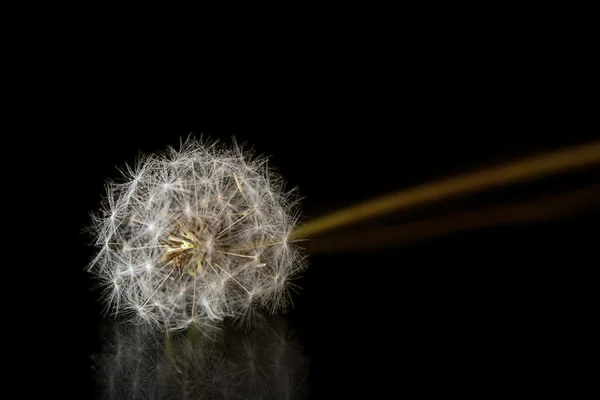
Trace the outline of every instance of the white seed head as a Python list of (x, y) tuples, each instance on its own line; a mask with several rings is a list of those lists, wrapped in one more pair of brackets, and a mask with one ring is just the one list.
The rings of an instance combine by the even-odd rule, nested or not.
[(235, 144), (230, 148), (191, 139), (181, 145), (179, 150), (171, 149), (165, 154), (148, 156), (139, 161), (135, 168), (126, 167), (123, 182), (112, 182), (107, 185), (107, 194), (100, 212), (94, 216), (93, 230), (99, 251), (89, 268), (100, 280), (104, 287), (108, 310), (121, 315), (134, 316), (168, 330), (184, 329), (191, 324), (201, 327), (229, 317), (244, 320), (251, 316), (255, 305), (272, 313), (286, 306), (290, 279), (304, 266), (304, 259), (290, 237), (298, 217), (294, 192), (285, 192), (282, 178), (269, 169), (265, 158), (254, 158)]

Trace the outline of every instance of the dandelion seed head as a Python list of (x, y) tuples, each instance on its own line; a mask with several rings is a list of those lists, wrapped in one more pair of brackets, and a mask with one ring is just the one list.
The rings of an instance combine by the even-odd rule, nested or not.
[[(257, 303), (271, 313), (284, 307), (282, 299), (287, 298), (284, 279), (297, 274), (304, 266), (304, 259), (299, 251), (289, 251), (293, 246), (289, 237), (298, 215), (295, 191), (285, 192), (283, 180), (267, 167), (266, 159), (257, 159), (236, 145), (227, 147), (190, 139), (177, 150), (171, 148), (166, 154), (145, 157), (135, 166), (124, 169), (124, 182), (107, 184), (107, 196), (99, 214), (94, 217), (94, 233), (100, 250), (89, 268), (104, 284), (120, 288), (106, 296), (107, 305), (115, 311), (124, 308), (146, 321), (169, 330), (187, 326), (191, 323), (202, 325), (228, 317), (245, 319), (250, 303)], [(124, 276), (117, 285), (117, 276)]]

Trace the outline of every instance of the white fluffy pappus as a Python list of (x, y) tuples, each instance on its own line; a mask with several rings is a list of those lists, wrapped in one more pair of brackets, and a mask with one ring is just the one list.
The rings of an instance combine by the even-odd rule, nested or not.
[(165, 153), (147, 156), (139, 160), (134, 168), (127, 167), (123, 172), (124, 180), (107, 184), (107, 193), (99, 213), (94, 214), (92, 228), (99, 251), (88, 268), (101, 282), (108, 312), (135, 318), (166, 330), (184, 329), (191, 325), (201, 329), (229, 317), (241, 322), (251, 320), (255, 307), (274, 313), (289, 304), (289, 289), (294, 287), (290, 280), (305, 266), (305, 259), (290, 237), (299, 217), (295, 191), (285, 191), (283, 179), (270, 169), (265, 158), (256, 158), (235, 143), (231, 147), (189, 138), (178, 150), (171, 148)]

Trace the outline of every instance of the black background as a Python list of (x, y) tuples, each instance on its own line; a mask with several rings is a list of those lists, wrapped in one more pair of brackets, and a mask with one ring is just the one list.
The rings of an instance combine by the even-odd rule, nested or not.
[[(309, 267), (297, 283), (302, 288), (294, 297), (294, 309), (289, 313), (290, 323), (310, 362), (309, 387), (313, 398), (342, 398), (358, 394), (384, 399), (410, 393), (513, 393), (524, 382), (535, 393), (535, 386), (558, 387), (566, 383), (555, 376), (566, 367), (562, 359), (579, 350), (575, 332), (585, 332), (586, 318), (580, 314), (591, 293), (576, 288), (585, 283), (595, 265), (598, 211), (595, 207), (560, 220), (489, 227), (366, 252), (309, 255)], [(495, 115), (417, 115), (404, 112), (381, 119), (375, 111), (352, 117), (352, 109), (288, 120), (267, 118), (256, 123), (206, 126), (186, 130), (143, 125), (119, 126), (123, 119), (74, 127), (52, 134), (46, 192), (58, 201), (47, 205), (53, 210), (48, 221), (58, 225), (49, 241), (62, 256), (49, 263), (55, 272), (48, 283), (51, 299), (37, 305), (45, 309), (43, 329), (44, 347), (51, 350), (48, 369), (51, 384), (64, 393), (74, 393), (79, 398), (89, 398), (95, 385), (90, 370), (90, 355), (99, 352), (98, 326), (102, 318), (98, 295), (84, 269), (95, 251), (84, 229), (102, 197), (104, 180), (119, 176), (116, 167), (133, 161), (139, 152), (161, 151), (166, 145), (176, 145), (190, 133), (229, 142), (232, 136), (253, 146), (256, 153), (270, 156), (270, 164), (303, 196), (302, 207), (307, 220), (367, 198), (543, 151), (586, 142), (594, 135), (540, 137), (506, 133), (522, 118), (514, 117), (501, 123)], [(588, 170), (489, 192), (479, 197), (455, 200), (407, 211), (402, 217), (415, 220), (448, 212), (561, 192), (597, 181), (597, 170)], [(40, 339), (37, 329), (32, 343)]]
[[(17, 119), (3, 133), (3, 200), (11, 204), (4, 215), (4, 350), (10, 357), (3, 367), (23, 397), (94, 398), (90, 356), (99, 351), (101, 305), (85, 268), (95, 251), (84, 231), (101, 200), (104, 180), (118, 177), (117, 167), (134, 160), (138, 153), (159, 151), (192, 133), (227, 142), (233, 136), (271, 158), (271, 164), (303, 197), (303, 216), (308, 220), (371, 197), (533, 154), (599, 139), (597, 122), (587, 120), (597, 114), (587, 73), (593, 54), (585, 41), (593, 24), (580, 23), (581, 10), (573, 17), (546, 9), (461, 10), (452, 5), (452, 11), (430, 7), (416, 20), (411, 12), (377, 11), (365, 16), (311, 10), (283, 36), (288, 19), (277, 18), (278, 28), (250, 19), (255, 27), (231, 33), (228, 26), (176, 33), (181, 37), (168, 38), (166, 25), (136, 13), (128, 18), (111, 8), (106, 19), (96, 10), (76, 18), (63, 11), (30, 13), (7, 42), (16, 50), (6, 58), (7, 116)], [(431, 394), (489, 396), (549, 393), (572, 397), (585, 383), (597, 379), (588, 366), (597, 336), (593, 323), (597, 316), (598, 208), (588, 207), (561, 219), (494, 226), (371, 251), (310, 255), (289, 319), (310, 361), (310, 390), (314, 399), (427, 397)], [(449, 212), (567, 192), (599, 181), (598, 167), (404, 211), (399, 219), (419, 220)], [(128, 21), (118, 28), (114, 16)], [(131, 20), (150, 25), (137, 28)]]
[[(257, 56), (239, 55), (239, 61), (223, 66), (225, 79), (198, 70), (198, 79), (207, 86), (205, 92), (193, 83), (177, 81), (177, 73), (160, 88), (146, 66), (127, 62), (125, 53), (103, 58), (92, 50), (48, 57), (78, 61), (41, 77), (29, 96), (37, 106), (27, 109), (22, 124), (10, 130), (7, 159), (12, 158), (6, 171), (6, 197), (20, 204), (26, 224), (7, 215), (12, 240), (25, 247), (16, 254), (18, 268), (9, 268), (25, 286), (8, 282), (9, 307), (17, 315), (8, 317), (9, 347), (28, 350), (14, 366), (17, 374), (36, 377), (20, 389), (35, 392), (40, 388), (66, 398), (94, 398), (90, 356), (99, 351), (99, 326), (102, 307), (90, 276), (83, 271), (95, 252), (84, 229), (100, 203), (105, 180), (118, 177), (117, 168), (140, 154), (175, 146), (190, 133), (229, 142), (232, 136), (270, 158), (270, 163), (302, 197), (303, 216), (307, 220), (372, 197), (534, 154), (599, 139), (584, 119), (596, 110), (563, 92), (580, 81), (556, 81), (557, 71), (551, 68), (561, 38), (510, 42), (521, 45), (504, 44), (502, 32), (476, 41), (476, 31), (448, 39), (441, 33), (423, 41), (424, 32), (414, 32), (399, 44), (345, 40), (346, 47), (323, 44), (311, 59), (295, 58), (294, 52), (282, 54), (261, 79), (249, 71), (248, 62)], [(589, 352), (589, 335), (595, 313), (589, 312), (595, 290), (589, 288), (597, 261), (598, 208), (589, 207), (563, 219), (493, 226), (370, 251), (309, 255), (309, 267), (299, 280), (289, 320), (310, 361), (310, 398), (383, 398), (427, 396), (431, 393), (491, 395), (523, 393), (522, 384), (530, 394), (567, 388), (570, 395), (590, 371), (577, 367)], [(397, 218), (415, 221), (451, 212), (558, 194), (599, 182), (597, 167), (407, 210)], [(27, 191), (11, 197), (13, 181)], [(25, 229), (14, 236), (12, 227)], [(175, 64), (191, 66), (179, 58)]]

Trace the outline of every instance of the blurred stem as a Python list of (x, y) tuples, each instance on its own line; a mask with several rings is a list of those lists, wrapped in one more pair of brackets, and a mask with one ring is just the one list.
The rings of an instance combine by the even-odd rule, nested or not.
[(456, 212), (428, 219), (408, 222), (393, 226), (377, 226), (369, 229), (351, 230), (346, 230), (342, 233), (320, 237), (314, 239), (303, 244), (303, 248), (311, 254), (326, 253), (343, 253), (365, 251), (404, 245), (427, 239), (480, 228), (518, 223), (541, 221), (566, 217), (592, 209), (600, 203), (600, 184), (596, 184), (574, 191), (511, 204), (504, 204)]
[(169, 331), (166, 331), (165, 336), (165, 351), (168, 356), (172, 358), (174, 357), (174, 352), (172, 340)]
[(292, 235), (297, 238), (311, 237), (340, 227), (359, 222), (363, 220), (420, 204), (424, 204), (463, 194), (471, 193), (498, 186), (506, 185), (586, 166), (600, 162), (600, 142), (595, 142), (584, 145), (536, 156), (523, 160), (497, 166), (470, 173), (386, 195), (331, 213), (311, 221), (299, 227)]
[(196, 326), (190, 325), (188, 329), (187, 336), (189, 341), (192, 346), (193, 347), (194, 347), (199, 336), (200, 335), (200, 331), (195, 327)]

